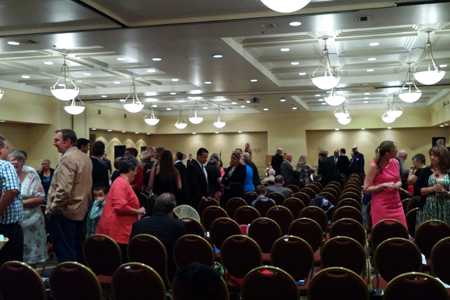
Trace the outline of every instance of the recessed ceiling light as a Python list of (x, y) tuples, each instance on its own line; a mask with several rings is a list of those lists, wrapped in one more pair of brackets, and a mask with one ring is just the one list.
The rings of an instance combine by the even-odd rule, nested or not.
[(215, 134), (218, 134), (220, 132), (215, 132)]
[(292, 107), (293, 110), (297, 110), (297, 107)]
[(25, 79), (27, 79), (31, 77), (28, 75), (22, 75), (21, 77)]
[(447, 67), (447, 64), (443, 64), (439, 65), (439, 67), (443, 68)]
[(267, 111), (268, 111), (268, 108), (265, 108), (262, 110)]
[(391, 127), (386, 128), (389, 129), (389, 130), (393, 128)]
[(280, 98), (280, 102), (286, 102), (286, 99), (284, 98)]
[(234, 104), (238, 104), (235, 102), (231, 102), (231, 104), (236, 105)]
[(257, 82), (259, 80), (255, 79), (251, 79), (250, 81), (253, 82)]
[(361, 128), (361, 130), (365, 130), (365, 128)]
[(317, 97), (318, 97), (322, 96), (319, 94), (314, 95)]
[(197, 133), (195, 132), (191, 133), (194, 135)]
[(367, 104), (369, 102), (367, 101), (363, 101), (364, 104)]
[(184, 103), (186, 101), (182, 100), (178, 100), (177, 102), (180, 103)]
[(203, 109), (208, 109), (208, 107), (203, 107)]
[(159, 106), (155, 104), (151, 106), (155, 108)]
[(365, 71), (369, 72), (373, 72), (375, 70), (373, 69), (368, 69)]
[(18, 42), (10, 41), (6, 42), (10, 45), (12, 45), (17, 46), (15, 45), (20, 45), (20, 43)]
[(300, 72), (299, 75), (302, 76), (306, 75), (306, 73), (304, 72)]
[(203, 83), (208, 84), (212, 84), (212, 82), (210, 81), (206, 81)]
[(375, 58), (371, 57), (373, 58), (368, 58), (368, 61), (375, 61), (377, 59)]
[(290, 48), (281, 48), (280, 50), (283, 52), (287, 52), (290, 51)]
[(245, 105), (241, 105), (241, 108), (245, 108)]
[(135, 132), (135, 134), (139, 134), (139, 132)]
[(440, 127), (444, 127), (444, 125), (440, 125)]
[(96, 129), (97, 128), (92, 128), (90, 129), (95, 131)]
[(339, 131), (339, 128), (335, 128), (335, 131)]
[(126, 133), (126, 131), (122, 131), (122, 133)]
[(151, 72), (152, 73), (157, 71), (154, 69), (148, 69), (147, 72)]
[(108, 96), (106, 95), (101, 95), (102, 98), (106, 98)]
[(178, 93), (174, 92), (170, 92), (170, 95), (176, 95)]
[(224, 56), (220, 54), (215, 54), (214, 53), (213, 58), (221, 58)]
[(326, 105), (326, 103), (321, 103), (322, 105)]
[(59, 83), (58, 86), (64, 87), (66, 85), (63, 83)]
[(369, 94), (371, 93), (368, 92), (364, 93), (364, 95), (371, 95)]
[(242, 133), (242, 131), (238, 131), (238, 133)]
[(4, 120), (0, 120), (0, 124), (1, 123), (7, 122)]
[(324, 101), (324, 99), (320, 99), (317, 101), (322, 102)]
[(246, 103), (250, 103), (251, 101), (250, 100), (246, 100)]
[(114, 84), (121, 84), (121, 82), (119, 81), (114, 81)]
[(160, 61), (163, 59), (159, 58), (156, 57), (151, 59), (154, 61)]
[(294, 22), (290, 22), (289, 25), (295, 27), (299, 26), (303, 23), (296, 21), (292, 21)]
[(450, 125), (446, 123), (443, 125), (447, 126)]
[(291, 62), (291, 65), (299, 65), (299, 62)]
[(84, 76), (91, 76), (91, 73), (83, 73)]
[(53, 65), (53, 62), (47, 61), (45, 61), (44, 64), (47, 65)]
[(172, 81), (176, 82), (180, 80), (177, 78), (172, 78), (171, 81)]
[(193, 90), (189, 93), (194, 94), (201, 94), (202, 92), (202, 90)]
[(170, 106), (169, 108), (166, 108), (166, 110), (170, 111), (171, 110)]
[(150, 133), (147, 133), (147, 135), (150, 135)]
[(377, 42), (371, 42), (373, 43), (369, 43), (369, 46), (375, 47), (373, 46), (377, 46), (380, 44)]
[(112, 130), (107, 130), (108, 132), (112, 132)]
[(143, 94), (146, 96), (155, 96), (158, 94), (155, 92), (147, 92)]
[(119, 61), (125, 61), (126, 59), (127, 58), (120, 57), (116, 59)]
[(364, 97), (365, 100), (368, 100), (370, 98), (368, 97)]

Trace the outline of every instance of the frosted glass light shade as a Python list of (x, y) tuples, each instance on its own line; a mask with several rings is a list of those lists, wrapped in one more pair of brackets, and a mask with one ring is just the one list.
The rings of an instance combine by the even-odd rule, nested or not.
[(334, 95), (333, 96), (325, 97), (324, 99), (326, 103), (332, 106), (336, 106), (340, 105), (345, 101), (345, 97), (344, 96), (340, 96)]
[(350, 116), (350, 114), (346, 108), (344, 107), (340, 108), (337, 108), (334, 112), (335, 117), (338, 119), (344, 119)]
[(160, 120), (155, 116), (153, 112), (152, 112), (150, 116), (148, 116), (148, 115), (144, 117), (144, 121), (149, 125), (152, 126), (158, 124)]
[(128, 112), (132, 113), (136, 113), (141, 111), (144, 107), (145, 106), (141, 103), (139, 102), (135, 102), (133, 103), (123, 104), (123, 106)]
[(57, 88), (56, 86), (52, 86), (50, 89), (51, 93), (58, 99), (64, 101), (68, 101), (78, 96), (79, 92), (79, 88), (77, 87), (73, 88), (75, 89), (61, 88)]
[(84, 103), (80, 101), (81, 105), (76, 105), (75, 99), (73, 99), (68, 105), (64, 106), (65, 111), (70, 114), (75, 115), (81, 114), (85, 109)]
[(306, 6), (310, 1), (311, 0), (261, 0), (262, 3), (272, 10), (282, 13), (291, 13), (299, 10)]
[(328, 76), (321, 76), (317, 77), (312, 77), (311, 79), (313, 83), (317, 88), (325, 90), (329, 90), (335, 87), (339, 84), (341, 78), (340, 77)]
[(402, 93), (398, 93), (400, 94), (398, 95), (401, 100), (407, 103), (412, 103), (418, 100), (419, 100), (422, 95), (421, 91), (411, 91), (410, 89), (410, 91)]
[(382, 116), (381, 119), (382, 117), (383, 122), (388, 123), (393, 123), (396, 119), (397, 118), (388, 115), (386, 111)]
[(343, 118), (337, 119), (340, 124), (345, 125), (349, 124), (351, 121), (351, 117), (349, 116), (345, 117), (347, 118)]
[(401, 107), (399, 106), (394, 106), (389, 110), (385, 113), (390, 117), (395, 118), (395, 119), (399, 117), (403, 114), (403, 111)]
[(0, 89), (0, 99), (3, 97), (4, 93), (4, 91)]
[(183, 129), (187, 127), (187, 123), (182, 120), (181, 121), (179, 120), (175, 123), (175, 127), (179, 129)]
[(223, 128), (226, 124), (226, 122), (222, 121), (220, 121), (220, 118), (219, 120), (213, 123), (213, 125), (217, 128)]
[(432, 85), (438, 83), (445, 75), (445, 71), (436, 70), (432, 71), (428, 71), (423, 71), (414, 73), (414, 76), (416, 80), (425, 85)]

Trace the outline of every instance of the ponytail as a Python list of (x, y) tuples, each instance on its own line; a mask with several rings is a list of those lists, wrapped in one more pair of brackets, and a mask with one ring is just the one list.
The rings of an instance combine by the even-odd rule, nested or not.
[(394, 142), (390, 141), (383, 141), (377, 148), (375, 151), (376, 155), (375, 160), (376, 160), (376, 164), (378, 168), (378, 172), (381, 173), (383, 172), (382, 164), (382, 160), (386, 153), (390, 152), (395, 145)]

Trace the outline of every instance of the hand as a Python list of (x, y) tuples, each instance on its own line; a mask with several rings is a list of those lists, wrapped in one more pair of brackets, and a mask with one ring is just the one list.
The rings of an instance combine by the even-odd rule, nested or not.
[(411, 171), (414, 171), (416, 169), (414, 165), (413, 164), (410, 168)]
[(396, 182), (394, 185), (394, 189), (400, 190), (398, 189), (400, 189), (402, 185), (401, 182)]
[(140, 216), (141, 216), (145, 215), (146, 211), (144, 207), (142, 207), (137, 210), (139, 215)]
[(383, 183), (382, 186), (384, 188), (399, 189), (397, 188), (396, 188), (396, 184), (393, 182), (386, 182), (388, 183)]

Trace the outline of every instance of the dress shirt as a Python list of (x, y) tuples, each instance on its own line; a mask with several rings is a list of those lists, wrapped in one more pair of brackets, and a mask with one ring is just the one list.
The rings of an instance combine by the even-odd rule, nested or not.
[(17, 223), (22, 221), (24, 216), (23, 213), (23, 207), (21, 194), (20, 181), (17, 173), (13, 165), (7, 161), (3, 160), (0, 160), (0, 185), (1, 195), (8, 191), (15, 190), (19, 191), (11, 204), (7, 207), (3, 213), (2, 218), (2, 224), (10, 224)]

